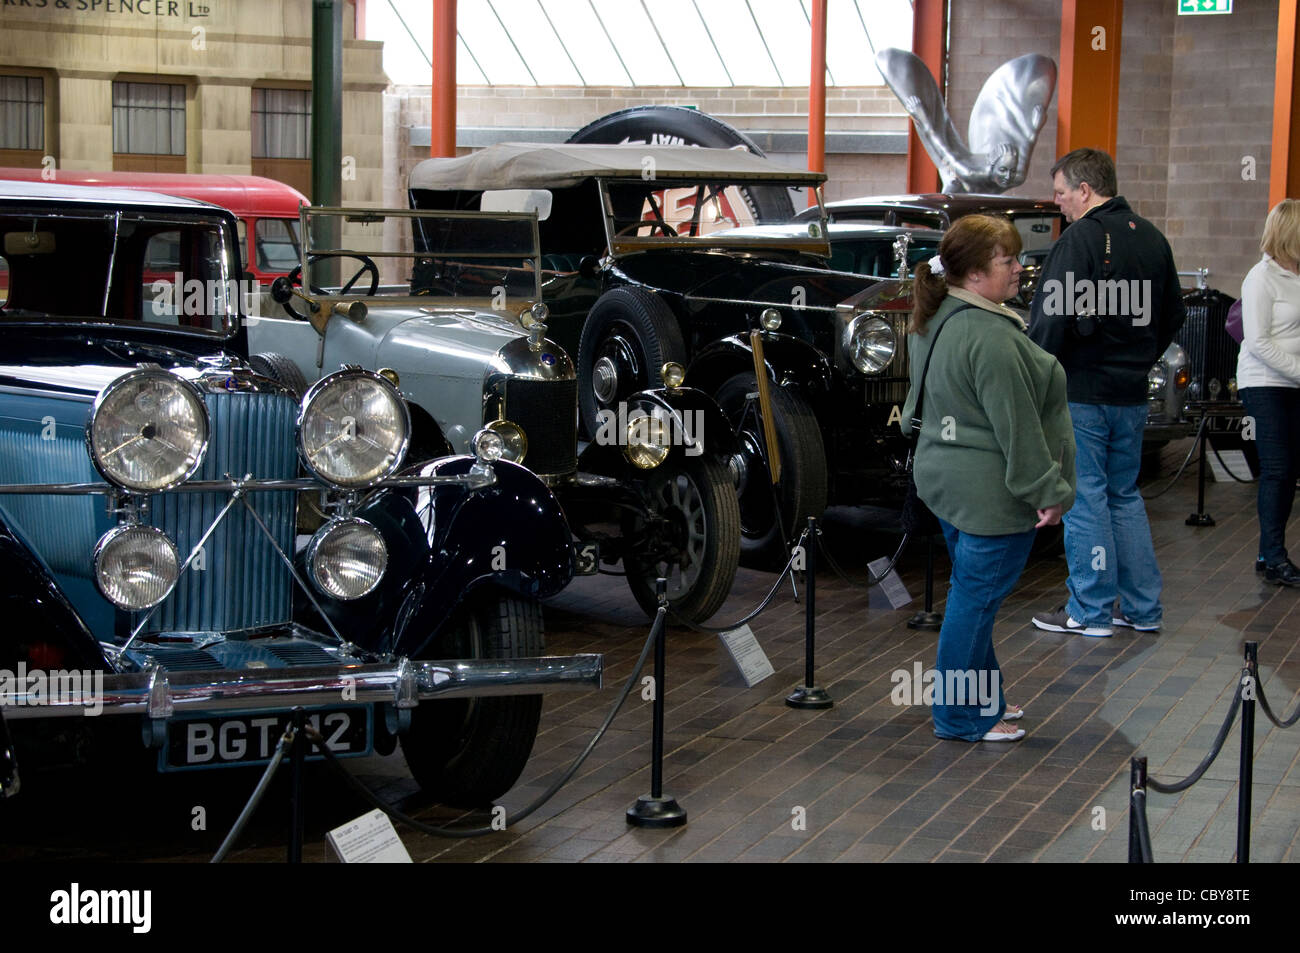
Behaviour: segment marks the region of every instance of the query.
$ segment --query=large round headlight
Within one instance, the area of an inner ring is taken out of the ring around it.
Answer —
[[[409,443],[411,427],[408,409],[397,390],[388,381],[376,374],[358,369],[346,369],[325,377],[307,391],[298,423],[301,455],[307,468],[320,479],[340,487],[360,488],[372,485],[392,475],[401,465]]]
[[[643,469],[652,469],[660,465],[668,457],[670,450],[670,431],[667,422],[660,417],[644,413],[627,420],[625,455],[637,467]]]
[[[185,481],[198,469],[207,446],[209,426],[207,409],[196,387],[161,368],[145,368],[125,374],[103,390],[95,402],[87,429],[87,438],[93,462],[101,474],[115,485],[142,492],[162,491]]]
[[[865,374],[878,374],[887,368],[894,358],[898,341],[893,329],[883,318],[867,315],[860,315],[849,324],[845,333],[845,352],[855,368]]]
[[[1148,374],[1148,394],[1149,398],[1159,397],[1163,395],[1168,378],[1166,368],[1163,362],[1157,362],[1150,370]]]
[[[162,530],[146,525],[124,525],[111,530],[98,541],[93,554],[93,566],[97,585],[107,599],[120,608],[131,611],[148,609],[162,601],[172,589],[179,575],[179,559],[176,547]]]
[[[388,551],[382,536],[374,526],[362,519],[352,517],[332,521],[318,530],[308,545],[306,559],[312,581],[322,593],[340,600],[355,600],[372,592],[380,582],[387,567]]]
[[[503,443],[503,449],[498,458],[519,464],[524,458],[528,449],[527,437],[522,427],[510,420],[495,420],[488,423],[485,428],[500,437]]]

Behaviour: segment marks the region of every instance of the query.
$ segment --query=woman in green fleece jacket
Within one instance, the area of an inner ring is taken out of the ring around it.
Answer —
[[[953,566],[938,651],[933,722],[937,737],[975,741],[1015,741],[1026,733],[1011,723],[1025,714],[1020,707],[1006,704],[992,638],[995,614],[1025,567],[1037,528],[1058,523],[1075,498],[1074,443],[1067,402],[1065,374],[1058,361],[1027,338],[1023,321],[1002,303],[1019,291],[1021,237],[1005,218],[975,215],[961,217],[945,234],[936,257],[917,267],[910,339],[911,388],[903,412],[904,429],[910,433],[923,375],[922,423],[913,471],[918,494],[939,519]]]

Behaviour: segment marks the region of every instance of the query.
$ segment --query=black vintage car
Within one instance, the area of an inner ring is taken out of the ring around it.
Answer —
[[[552,334],[560,345],[576,355],[582,420],[589,435],[596,434],[601,412],[614,412],[640,389],[661,384],[660,369],[667,361],[685,364],[689,384],[714,396],[739,436],[740,447],[731,464],[740,497],[743,549],[753,560],[779,555],[783,536],[831,502],[855,503],[898,498],[906,449],[895,423],[906,387],[906,364],[901,345],[903,314],[865,314],[839,305],[872,283],[870,279],[827,269],[830,251],[822,225],[814,222],[793,235],[753,234],[754,227],[788,223],[796,204],[819,204],[820,173],[794,171],[740,150],[661,146],[504,144],[462,158],[425,160],[412,171],[409,182],[413,208],[451,210],[536,210],[540,220],[542,287]],[[772,424],[779,453],[767,455],[763,418]],[[754,413],[762,402],[770,405],[767,415]]]
[[[4,794],[17,789],[8,731],[33,763],[74,757],[104,738],[98,713],[117,726],[132,719],[163,772],[268,762],[293,707],[302,705],[332,751],[344,756],[391,750],[399,739],[417,781],[443,802],[478,806],[508,790],[527,761],[538,725],[542,691],[599,684],[600,656],[545,658],[539,598],[557,592],[572,576],[574,559],[564,518],[544,484],[523,468],[501,460],[501,438],[480,434],[473,455],[438,458],[415,472],[401,470],[411,437],[410,411],[395,386],[378,374],[350,366],[326,375],[299,398],[249,363],[240,306],[236,219],[210,206],[148,193],[13,183],[0,188],[0,335],[0,594],[8,624],[0,642],[0,728]]]

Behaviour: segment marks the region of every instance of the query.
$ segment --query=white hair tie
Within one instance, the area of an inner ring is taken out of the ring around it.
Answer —
[[[937,254],[928,260],[928,264],[932,273],[941,277],[945,273],[942,261],[939,255]]]

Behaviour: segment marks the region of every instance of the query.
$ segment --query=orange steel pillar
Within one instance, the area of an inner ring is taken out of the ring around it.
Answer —
[[[433,0],[432,45],[431,136],[430,157],[454,157],[456,153],[456,45],[457,39],[456,16],[457,0]]]
[[[1300,34],[1297,22],[1297,0],[1281,0],[1279,7],[1275,77],[1275,90],[1269,197],[1270,209],[1286,197],[1300,198],[1300,123],[1296,119],[1300,106],[1300,86],[1297,82],[1297,62],[1300,58]]]
[[[808,167],[812,171],[825,172],[826,81],[827,0],[813,0],[811,15],[811,59],[809,97]],[[816,205],[815,195],[810,191],[808,201],[809,206]]]
[[[945,73],[947,20],[948,6],[947,0],[915,0],[912,52],[923,61],[935,78],[940,89],[946,96],[946,78]],[[909,121],[907,155],[907,191],[914,193],[938,192],[940,185],[938,170],[929,156],[916,133],[914,124]]]
[[[1057,157],[1082,146],[1102,149],[1115,158],[1117,142],[1121,32],[1123,0],[1062,0],[1058,100]],[[1171,5],[1169,16],[1175,15]]]

